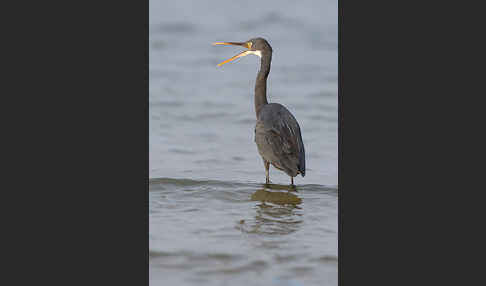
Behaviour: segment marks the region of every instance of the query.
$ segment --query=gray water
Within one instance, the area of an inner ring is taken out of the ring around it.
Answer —
[[[337,1],[171,1],[149,0],[149,174],[150,178],[149,207],[149,278],[152,285],[337,285],[337,160],[338,156],[337,61]],[[254,82],[259,66],[259,57],[248,56],[217,68],[218,63],[240,52],[241,47],[211,46],[215,41],[244,41],[257,36],[266,38],[273,47],[272,66],[268,81],[268,101],[282,103],[294,114],[300,125],[306,150],[306,177],[295,177],[296,191],[288,188],[289,176],[271,167],[270,172],[271,186],[265,186],[265,170],[254,141],[255,117],[253,99]]]

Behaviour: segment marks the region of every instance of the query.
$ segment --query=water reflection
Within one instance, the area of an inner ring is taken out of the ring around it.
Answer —
[[[275,190],[279,190],[284,191],[282,190],[297,192],[297,189],[295,185],[290,185],[272,184],[264,184],[264,189]]]
[[[263,203],[267,202],[279,205],[286,205],[288,204],[296,206],[301,204],[302,200],[297,195],[293,194],[289,191],[290,192],[274,191],[270,191],[265,188],[258,190],[251,195],[251,200],[255,201],[259,201]],[[280,185],[269,185],[272,186],[268,189],[275,189],[282,190],[277,188]]]
[[[302,209],[299,205],[302,203],[302,199],[295,194],[289,191],[272,191],[279,188],[274,184],[271,189],[264,188],[256,190],[251,196],[251,200],[259,202],[255,207],[256,211],[255,219],[247,223],[243,221],[240,224],[239,229],[247,233],[253,233],[269,235],[283,235],[292,233],[298,230],[302,224],[303,220],[303,216]]]

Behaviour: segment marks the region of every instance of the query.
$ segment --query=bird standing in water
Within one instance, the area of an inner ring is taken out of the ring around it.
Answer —
[[[291,179],[291,185],[294,185],[293,178],[300,174],[305,177],[305,151],[300,129],[299,125],[297,121],[287,108],[280,104],[276,103],[268,103],[266,93],[267,78],[269,74],[270,70],[272,55],[272,48],[266,40],[262,38],[255,38],[245,42],[217,42],[212,45],[234,45],[241,46],[247,49],[233,57],[218,64],[220,66],[241,57],[253,54],[261,57],[261,67],[256,78],[254,99],[256,116],[257,119],[255,129],[255,140],[259,153],[263,160],[266,173],[266,183],[270,184],[269,175],[269,170],[270,164],[276,168],[285,172]]]

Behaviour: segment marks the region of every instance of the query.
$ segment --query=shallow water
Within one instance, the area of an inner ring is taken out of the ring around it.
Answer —
[[[337,285],[337,160],[338,156],[337,59],[337,1],[171,1],[149,0],[149,153],[150,199],[149,213],[150,285],[242,285]],[[269,102],[277,102],[286,106],[299,121],[306,150],[306,176],[294,178],[298,192],[288,191],[289,177],[271,166],[270,173],[272,183],[271,188],[261,185],[265,180],[264,166],[254,143],[255,116],[253,98],[254,83],[259,66],[259,57],[249,56],[220,67],[215,65],[241,51],[238,47],[211,46],[214,41],[244,41],[257,36],[265,37],[273,47],[272,65],[267,88]]]
[[[299,185],[295,191],[286,185],[274,185],[266,186],[261,184],[211,180],[196,180],[160,178],[150,180],[150,272],[151,285],[185,285],[189,284],[208,285],[223,285],[230,280],[232,285],[310,285],[315,283],[321,285],[337,285],[337,188],[309,184]]]

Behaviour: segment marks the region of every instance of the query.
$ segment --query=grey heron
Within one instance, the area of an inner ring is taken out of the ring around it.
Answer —
[[[261,60],[261,66],[256,78],[254,100],[256,116],[255,137],[255,141],[259,153],[262,157],[266,173],[266,183],[270,184],[269,175],[270,164],[289,175],[291,179],[291,185],[294,185],[293,178],[300,174],[303,178],[305,175],[305,151],[299,124],[295,118],[287,108],[278,103],[268,103],[266,92],[267,80],[270,70],[272,55],[272,48],[268,42],[262,38],[256,38],[243,42],[217,42],[212,45],[233,45],[245,47],[246,50],[218,64],[220,66],[241,57],[253,54],[259,56]]]

